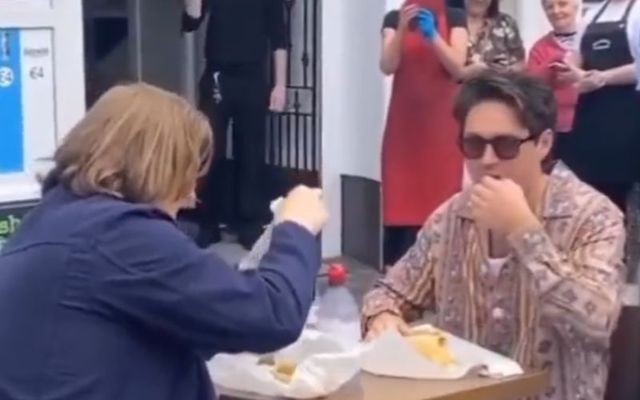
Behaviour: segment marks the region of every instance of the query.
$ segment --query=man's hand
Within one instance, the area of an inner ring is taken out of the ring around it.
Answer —
[[[479,225],[502,234],[507,235],[541,225],[531,209],[521,187],[510,179],[497,179],[486,175],[480,182],[473,187],[470,198],[473,217]]]
[[[273,87],[271,92],[269,110],[273,112],[283,112],[285,108],[286,102],[286,87],[282,85],[277,85]]]
[[[410,328],[402,318],[390,312],[384,312],[372,318],[368,323],[368,330],[364,341],[370,341],[375,339],[384,333],[393,330],[397,331],[402,335],[406,335],[410,333]]]
[[[402,33],[406,33],[409,29],[412,20],[417,17],[419,11],[419,7],[415,4],[404,6],[400,11],[398,26],[398,31]]]

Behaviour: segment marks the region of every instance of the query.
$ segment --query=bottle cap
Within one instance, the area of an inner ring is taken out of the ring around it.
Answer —
[[[346,282],[347,278],[347,271],[344,265],[340,263],[334,263],[329,266],[327,274],[329,283],[331,286],[335,286],[342,285]]]

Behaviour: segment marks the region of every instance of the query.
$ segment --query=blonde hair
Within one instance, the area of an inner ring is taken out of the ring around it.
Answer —
[[[115,86],[102,95],[86,115],[68,134],[54,156],[55,166],[44,183],[44,191],[57,184],[65,185],[78,195],[87,195],[102,193],[113,195],[129,201],[143,203],[157,203],[181,201],[189,196],[198,178],[208,169],[212,152],[212,132],[206,117],[179,96],[148,84],[136,83]]]

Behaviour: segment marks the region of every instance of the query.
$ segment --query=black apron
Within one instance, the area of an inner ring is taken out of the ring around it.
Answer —
[[[606,86],[602,88],[579,96],[573,129],[565,160],[578,176],[589,183],[628,183],[637,181],[640,173],[640,100],[634,84]],[[627,19],[636,0],[630,2],[621,20],[609,22],[597,22],[611,0],[609,0],[595,16],[585,30],[580,46],[584,70],[605,70],[633,63],[627,36]]]

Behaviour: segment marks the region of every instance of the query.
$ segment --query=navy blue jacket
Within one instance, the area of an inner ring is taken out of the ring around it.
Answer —
[[[241,273],[211,253],[201,250],[178,229],[171,218],[151,206],[130,203],[102,195],[80,198],[59,186],[48,192],[4,247],[0,256],[0,400],[211,400],[214,392],[204,362],[219,352],[269,352],[290,344],[299,336],[310,307],[320,260],[319,247],[313,235],[295,223],[283,223],[274,229],[272,245],[258,271]]]

